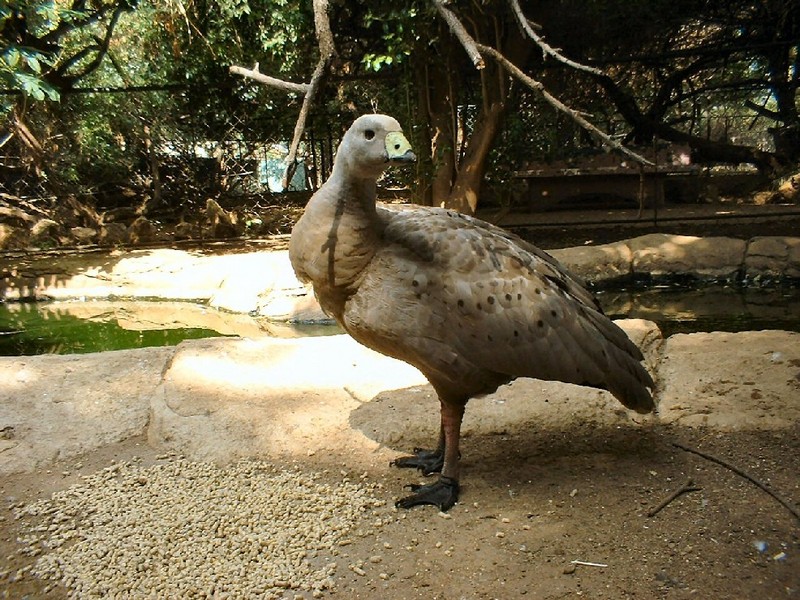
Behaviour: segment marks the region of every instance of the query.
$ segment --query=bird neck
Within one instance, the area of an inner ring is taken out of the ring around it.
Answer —
[[[363,271],[373,258],[382,229],[376,207],[376,185],[374,179],[332,176],[320,189],[306,208],[306,213],[296,227],[298,238],[303,237],[303,246],[295,250],[302,265],[301,269],[313,283],[318,297],[327,312],[338,318],[343,308],[343,303],[357,286]]]
[[[336,213],[345,215],[348,220],[357,221],[362,219],[372,222],[376,213],[376,196],[377,186],[375,180],[371,178],[361,178],[349,177],[341,179],[334,195],[337,199]]]

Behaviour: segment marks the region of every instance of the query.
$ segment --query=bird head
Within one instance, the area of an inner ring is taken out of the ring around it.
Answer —
[[[392,163],[414,162],[416,157],[397,120],[387,115],[370,114],[358,117],[345,134],[336,155],[334,167],[345,168],[349,174],[368,178],[376,178]]]

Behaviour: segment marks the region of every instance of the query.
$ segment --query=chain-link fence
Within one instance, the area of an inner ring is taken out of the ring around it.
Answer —
[[[8,109],[0,130],[0,200],[29,212],[47,212],[66,197],[79,197],[91,202],[100,211],[135,205],[140,213],[183,212],[204,205],[209,197],[224,205],[292,202],[294,195],[282,192],[298,192],[301,198],[318,187],[329,174],[341,131],[333,130],[330,124],[340,122],[330,118],[311,118],[292,179],[287,190],[282,187],[291,130],[270,117],[230,114],[216,115],[212,124],[188,111],[160,112],[153,107],[170,107],[170,90],[117,101],[122,94],[107,94],[100,99],[109,109],[98,113],[98,102],[88,102],[80,95],[67,96],[55,110],[38,105],[23,112],[19,106]]]
[[[336,145],[353,115],[312,116],[309,120],[299,162],[287,190],[282,187],[288,143],[294,126],[292,111],[282,110],[283,121],[267,112],[255,114],[193,107],[184,89],[139,92],[76,94],[65,95],[59,106],[38,104],[24,110],[6,98],[6,117],[0,126],[0,205],[13,205],[31,214],[46,213],[70,196],[84,199],[99,211],[134,207],[138,214],[180,216],[203,208],[210,197],[223,206],[270,206],[301,203],[330,174]],[[493,156],[493,177],[505,188],[511,185],[502,172],[513,172],[529,160],[554,161],[598,150],[596,142],[571,119],[541,109],[520,111],[515,128],[512,118]],[[771,150],[771,139],[762,123],[754,123],[752,115],[708,116],[696,122],[693,134]],[[606,122],[596,120],[599,127],[621,138],[627,127],[612,117]]]

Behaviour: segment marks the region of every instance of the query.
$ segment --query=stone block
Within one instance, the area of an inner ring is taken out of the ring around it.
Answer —
[[[70,458],[144,433],[147,426],[151,399],[160,383],[162,372],[175,348],[145,348],[133,350],[64,356],[55,355],[16,357],[0,357],[0,429],[0,474],[31,471],[58,460]]]
[[[800,333],[780,331],[752,331],[736,333],[717,332],[709,333],[677,334],[668,338],[664,344],[663,357],[658,369],[660,419],[664,422],[690,426],[708,426],[721,430],[789,428],[800,420],[800,342]]]
[[[600,282],[623,278],[631,274],[632,251],[625,241],[595,246],[582,246],[550,251],[570,272],[588,282]]]
[[[735,238],[717,237],[700,238],[696,237],[658,233],[637,237],[628,242],[632,252],[632,272],[639,275],[668,276],[680,274],[687,274],[702,279],[724,279],[735,278],[741,270],[745,254],[746,242]]]
[[[757,237],[752,239],[748,245],[745,260],[745,272],[748,277],[765,277],[769,278],[792,277],[800,277],[800,238],[790,237]]]
[[[248,457],[278,456],[299,458],[312,453],[319,455],[359,455],[366,460],[365,465],[374,460],[375,445],[350,427],[350,412],[384,390],[423,384],[425,380],[417,370],[407,364],[380,355],[360,345],[347,335],[314,338],[241,340],[223,339],[192,340],[181,343],[164,376],[163,386],[153,398],[148,440],[155,448],[175,450],[194,460],[228,461]]]

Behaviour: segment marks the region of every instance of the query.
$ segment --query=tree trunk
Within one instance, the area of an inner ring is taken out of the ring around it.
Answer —
[[[456,210],[463,213],[473,215],[477,209],[480,194],[480,190],[486,171],[487,158],[503,119],[505,112],[505,99],[498,99],[483,110],[470,136],[466,152],[459,166],[459,170],[454,184],[442,205]]]
[[[430,87],[431,93],[428,121],[430,127],[434,165],[430,197],[432,204],[472,215],[476,212],[487,168],[487,160],[497,135],[501,131],[505,116],[510,84],[509,77],[503,68],[493,61],[488,61],[480,72],[481,93],[479,98],[480,110],[467,140],[459,140],[458,107],[466,104],[466,100],[455,96],[455,91],[465,87],[449,80],[457,69],[450,66],[453,61],[447,61],[444,76],[435,75]],[[532,50],[532,45],[527,42],[516,27],[512,27],[503,35],[494,30],[493,35],[504,38],[505,54],[511,61],[519,64],[525,60]],[[464,142],[465,151],[460,159],[456,149],[460,142]],[[464,51],[455,44],[452,51]]]
[[[426,156],[423,152],[421,159],[426,162],[421,168],[429,172],[428,177],[430,185],[421,196],[420,200],[423,204],[440,206],[443,198],[448,196],[452,187],[456,171],[455,137],[453,112],[454,105],[450,91],[453,87],[446,64],[439,63],[422,67],[418,81],[420,93],[420,104],[425,114],[424,127],[426,134],[425,144],[430,148],[430,154]]]
[[[153,143],[150,126],[145,124],[143,128],[143,132],[145,143],[145,148],[150,166],[151,184],[151,196],[145,200],[142,209],[142,214],[147,215],[160,206],[162,201],[162,183],[160,171],[160,160],[158,156],[156,148]]]
[[[770,129],[777,153],[785,157],[787,162],[796,163],[800,158],[800,118],[796,103],[798,84],[795,78],[788,78],[787,74],[792,72],[800,63],[800,59],[790,56],[790,49],[786,47],[778,47],[768,55],[770,86],[777,108],[777,118],[783,125]]]

